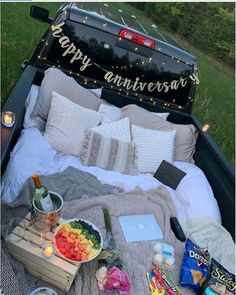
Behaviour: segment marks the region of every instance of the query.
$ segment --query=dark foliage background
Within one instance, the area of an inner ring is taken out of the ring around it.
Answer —
[[[234,67],[235,61],[235,44],[234,40],[235,36],[235,2],[219,2],[213,3],[205,2],[191,3],[187,2],[157,3],[153,2],[149,3],[135,2],[130,3],[130,4],[145,12],[146,15],[152,18],[155,23],[168,30],[185,38],[193,45],[219,59],[226,64]]]

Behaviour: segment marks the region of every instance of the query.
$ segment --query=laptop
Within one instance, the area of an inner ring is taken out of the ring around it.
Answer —
[[[128,215],[126,216],[121,216],[118,218],[126,240],[127,242],[131,242],[146,241],[150,240],[163,239],[163,233],[154,215]]]

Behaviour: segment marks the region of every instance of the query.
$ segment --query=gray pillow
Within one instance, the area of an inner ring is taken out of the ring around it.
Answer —
[[[31,119],[37,119],[39,129],[44,130],[51,102],[52,94],[53,91],[67,98],[73,102],[83,107],[97,111],[101,102],[99,98],[90,90],[83,87],[76,82],[73,78],[68,76],[61,71],[55,68],[50,68],[45,71],[45,75],[40,88],[39,92],[38,99],[31,115]]]
[[[80,159],[82,164],[88,166],[94,166],[102,168],[106,170],[114,171],[126,174],[138,174],[137,165],[137,158],[134,143],[118,140],[119,139],[105,137],[89,129],[85,131],[85,135],[80,154]]]
[[[175,124],[164,120],[160,118],[154,114],[136,105],[127,105],[121,109],[122,117],[127,117],[130,119],[130,123],[144,128],[149,129],[167,131],[176,130],[175,142],[174,153],[174,160],[179,161],[191,162],[194,163],[193,156],[195,149],[196,142],[198,134],[196,128],[191,124],[186,125],[182,124]]]

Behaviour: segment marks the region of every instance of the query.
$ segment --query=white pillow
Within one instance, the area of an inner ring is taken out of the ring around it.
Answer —
[[[104,137],[117,139],[120,140],[128,142],[132,142],[131,141],[130,122],[128,118],[123,118],[123,119],[111,123],[96,127],[90,129],[93,131],[104,136]]]
[[[49,143],[45,141],[38,129],[34,127],[35,128],[31,128],[23,129],[21,135],[18,140],[11,153],[10,158],[2,179],[1,195],[4,202],[9,203],[13,202],[16,198],[20,192],[23,186],[27,180],[33,173],[37,173],[41,175],[45,175],[55,173],[55,165],[54,158],[57,152],[51,147]]]
[[[75,79],[67,75],[59,69],[51,67],[44,71],[44,77],[41,84],[37,101],[31,114],[31,118],[37,118],[37,122],[39,122],[38,127],[40,130],[44,131],[49,110],[52,96],[52,92],[54,91],[63,96],[67,98],[73,102],[83,107],[91,109],[97,111],[101,102],[100,98],[97,97],[98,92],[95,96],[94,92],[84,87],[77,83]]]
[[[167,118],[169,114],[168,112],[166,113],[160,113],[152,112],[152,114],[153,114],[164,120],[167,120]]]
[[[121,118],[121,109],[117,107],[111,105],[103,104],[104,103],[100,104],[98,111],[102,116],[102,125],[105,124],[120,120]]]
[[[37,127],[37,122],[35,122],[35,120],[30,117],[31,114],[33,110],[36,103],[38,97],[39,87],[39,86],[33,84],[30,89],[30,91],[25,102],[25,108],[26,108],[23,125],[24,128]]]
[[[96,89],[87,89],[89,90],[98,97],[100,98],[102,93],[102,88],[98,88]]]
[[[23,126],[24,128],[39,127],[40,130],[43,130],[44,126],[40,126],[41,121],[37,119],[40,117],[32,118],[31,119],[31,114],[35,106],[37,100],[40,87],[34,84],[32,84],[31,88],[26,100],[25,105],[26,110],[25,113]],[[99,88],[97,89],[88,89],[92,92],[98,97],[100,98],[102,90],[103,89]]]
[[[171,163],[173,162],[174,141],[176,132],[175,130],[171,131],[164,131],[145,129],[131,124],[132,137],[136,147],[138,158],[137,164],[139,172],[148,173],[155,173],[162,161],[165,160]]]
[[[81,145],[84,138],[84,133],[85,129],[93,127],[98,125],[101,121],[101,115],[97,112],[90,109],[85,108],[77,104],[62,96],[55,92],[52,93],[52,98],[45,130],[44,137],[55,149],[65,154],[69,154],[79,156]]]

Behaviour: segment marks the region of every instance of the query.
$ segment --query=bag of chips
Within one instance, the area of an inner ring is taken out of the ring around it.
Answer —
[[[209,262],[209,254],[207,250],[201,248],[191,241],[192,240],[187,239],[185,246],[185,250],[183,258],[182,266],[181,267],[179,284],[185,287],[189,288],[197,293],[201,293],[202,287],[205,282],[207,278]]]
[[[150,295],[168,295],[168,294],[165,289],[163,285],[159,282],[153,273],[151,273],[147,272],[146,275],[150,292]]]
[[[152,269],[152,272],[155,276],[159,283],[163,286],[166,291],[167,294],[170,295],[181,295],[181,293],[179,289],[176,285],[164,271],[160,269],[156,268]]]
[[[235,294],[236,287],[235,280],[235,275],[226,270],[222,265],[212,258],[210,271],[209,278],[206,284],[203,295],[231,295]]]

